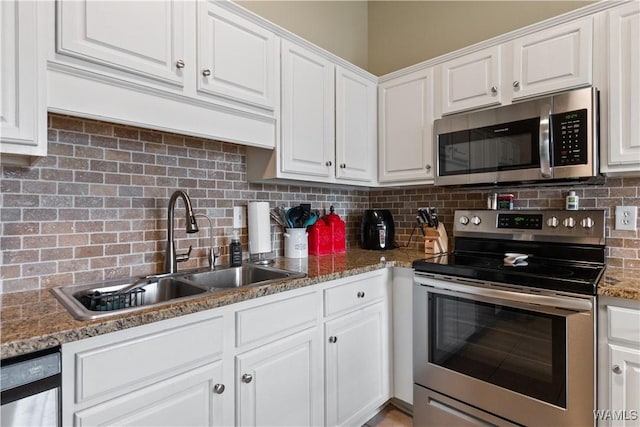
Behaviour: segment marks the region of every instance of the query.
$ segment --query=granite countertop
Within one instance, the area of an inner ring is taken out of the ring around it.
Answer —
[[[105,318],[87,321],[76,321],[51,293],[49,289],[0,295],[0,358],[6,358],[78,340],[218,307],[336,279],[392,266],[411,268],[412,261],[424,257],[423,252],[413,249],[400,248],[389,251],[368,251],[360,249],[349,249],[346,253],[320,256],[310,256],[305,259],[278,258],[274,267],[305,272],[307,277],[258,286],[229,290],[163,306]],[[608,267],[598,288],[598,294],[640,301],[640,280],[638,271]]]
[[[598,295],[616,297],[640,301],[640,271],[636,270],[632,270],[615,267],[607,267],[603,277],[598,286]]]
[[[204,295],[200,297],[159,307],[145,309],[126,314],[86,321],[75,320],[51,293],[49,289],[0,295],[0,358],[6,358],[56,346],[61,344],[155,322],[285,291],[392,266],[410,268],[413,260],[423,257],[423,253],[414,249],[401,249],[386,251],[368,251],[360,249],[349,249],[346,253],[320,256],[310,256],[305,259],[277,258],[275,267],[308,273],[306,278],[281,281],[266,285],[235,289]]]

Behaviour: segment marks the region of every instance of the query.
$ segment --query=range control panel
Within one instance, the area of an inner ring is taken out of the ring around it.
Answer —
[[[454,213],[454,236],[476,237],[480,238],[487,237],[512,238],[518,240],[558,241],[588,241],[594,244],[604,244],[605,228],[605,210],[593,210],[572,211],[558,210],[460,210]]]

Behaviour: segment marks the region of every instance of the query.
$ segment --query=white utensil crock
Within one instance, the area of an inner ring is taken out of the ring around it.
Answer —
[[[308,234],[305,228],[285,228],[284,238],[285,257],[290,258],[308,258]]]

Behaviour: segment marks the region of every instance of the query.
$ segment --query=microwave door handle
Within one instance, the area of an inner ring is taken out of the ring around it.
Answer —
[[[551,107],[548,105],[543,105],[541,109],[539,137],[539,146],[540,168],[541,176],[544,178],[552,178],[551,163],[551,151],[550,120]]]

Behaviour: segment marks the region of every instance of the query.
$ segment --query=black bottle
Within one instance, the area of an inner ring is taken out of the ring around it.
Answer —
[[[237,230],[233,230],[233,236],[231,242],[229,246],[230,260],[231,267],[237,267],[242,265],[242,245],[239,239]]]

